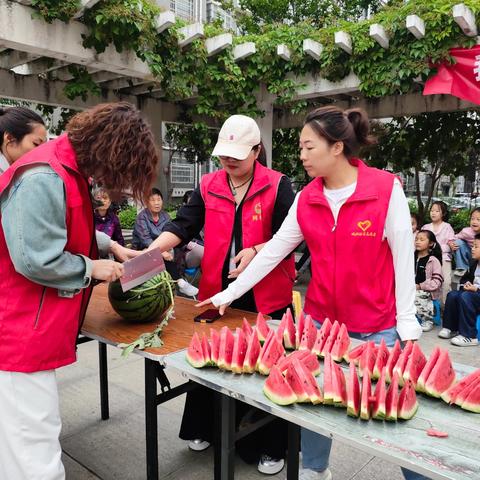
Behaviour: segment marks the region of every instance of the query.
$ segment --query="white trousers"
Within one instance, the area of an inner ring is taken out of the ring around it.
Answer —
[[[55,370],[30,373],[24,373],[0,371],[0,480],[65,480],[65,475],[64,467],[61,460],[61,448],[59,440],[61,425]]]

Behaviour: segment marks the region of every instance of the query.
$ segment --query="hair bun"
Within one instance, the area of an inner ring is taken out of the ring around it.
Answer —
[[[356,135],[359,146],[365,146],[370,145],[376,143],[376,139],[370,135],[370,125],[368,117],[366,113],[363,109],[358,108],[355,108],[344,111],[346,116],[352,125]]]

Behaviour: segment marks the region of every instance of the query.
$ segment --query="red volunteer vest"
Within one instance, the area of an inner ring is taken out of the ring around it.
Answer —
[[[0,333],[0,370],[22,372],[31,372],[54,369],[74,362],[76,358],[75,351],[76,338],[83,320],[92,288],[86,288],[72,298],[59,297],[57,289],[45,287],[30,280],[16,272],[9,255],[2,226],[0,225]],[[35,149],[19,160],[0,177],[0,196],[11,184],[17,170],[28,165],[47,164],[60,176],[64,183],[66,198],[66,219],[67,235],[66,252],[84,255],[94,259],[98,258],[95,235],[92,205],[86,180],[78,170],[74,151],[66,135],[64,135]]]
[[[199,296],[200,300],[208,298],[222,290],[222,269],[231,244],[236,204],[228,184],[227,174],[223,169],[202,177],[200,188],[205,205],[205,249],[202,261],[202,275]],[[242,213],[242,235],[243,249],[266,242],[272,238],[272,216],[279,184],[283,174],[267,168],[258,163],[255,167],[254,178],[243,204]],[[267,314],[288,306],[292,301],[292,291],[295,274],[294,257],[284,260],[269,274],[253,288],[254,297],[257,308],[260,312]]]
[[[352,158],[351,163],[359,167],[356,190],[341,208],[335,225],[331,210],[323,192],[323,178],[317,178],[303,189],[299,198],[297,214],[298,221],[311,254],[312,280],[306,293],[305,311],[321,322],[327,317],[345,324],[348,330],[368,334],[396,326],[395,284],[392,254],[387,241],[384,237],[384,230],[388,207],[395,177],[390,173],[366,166],[363,162]]]

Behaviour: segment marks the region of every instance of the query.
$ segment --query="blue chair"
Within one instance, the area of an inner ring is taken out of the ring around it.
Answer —
[[[476,320],[477,336],[477,337],[480,342],[480,315],[478,315]]]
[[[194,267],[190,268],[185,268],[184,270],[184,274],[188,282],[196,286],[198,286],[199,281],[200,277],[200,273],[201,271],[199,267]]]
[[[440,312],[441,311],[440,300],[433,300],[434,312],[433,320],[435,325],[440,325],[442,324]]]

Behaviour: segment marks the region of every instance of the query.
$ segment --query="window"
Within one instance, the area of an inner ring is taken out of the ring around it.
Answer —
[[[194,164],[187,163],[186,164],[181,155],[175,154],[172,161],[170,173],[171,179],[172,184],[180,184],[193,185],[195,180],[194,176],[194,172],[195,168]]]
[[[195,11],[194,0],[170,0],[170,10],[180,17],[184,19],[191,20],[195,20]]]

